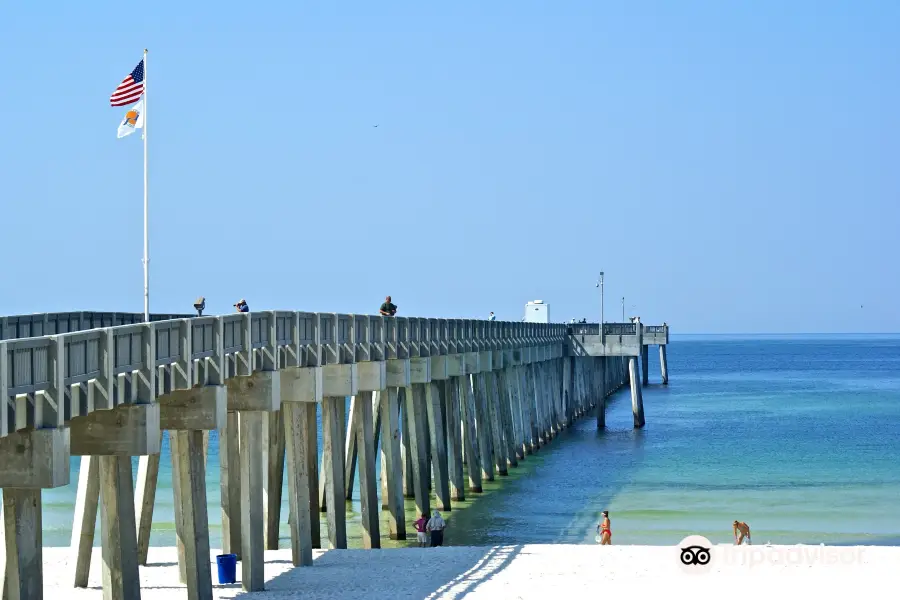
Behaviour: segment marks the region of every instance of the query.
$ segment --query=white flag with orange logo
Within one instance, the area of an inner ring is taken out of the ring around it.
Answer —
[[[117,138],[121,138],[131,134],[137,129],[143,128],[143,99],[129,109],[118,127]]]

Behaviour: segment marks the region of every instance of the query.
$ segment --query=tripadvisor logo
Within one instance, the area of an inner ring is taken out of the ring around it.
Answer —
[[[682,571],[691,574],[707,573],[712,565],[713,545],[707,538],[697,535],[690,535],[683,539],[677,546],[678,560],[678,565]]]

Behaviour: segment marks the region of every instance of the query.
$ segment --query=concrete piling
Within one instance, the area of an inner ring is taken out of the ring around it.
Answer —
[[[641,387],[638,370],[637,359],[633,357],[629,359],[629,378],[631,389],[632,405],[635,428],[642,428],[645,424]]]
[[[663,385],[668,385],[668,380],[667,357],[666,351],[667,345],[660,345],[659,348],[660,360],[661,376]]]
[[[347,549],[344,477],[343,441],[344,425],[341,407],[345,401],[345,397],[336,397],[330,396],[323,399],[322,410],[323,414],[322,423],[324,447],[322,477],[325,492],[324,496],[327,516],[329,542],[333,549]]]
[[[649,346],[643,346],[641,350],[641,366],[642,382],[643,386],[647,386],[649,383]]]
[[[476,428],[476,405],[471,376],[464,374],[458,378],[457,384],[460,398],[464,453],[468,476],[469,491],[475,493],[482,493],[482,474],[479,439]]]
[[[383,484],[386,489],[385,495],[389,514],[389,534],[392,539],[406,540],[405,520],[403,498],[403,472],[401,450],[401,441],[399,393],[400,389],[396,387],[390,387],[382,395],[381,409],[382,413],[381,424],[382,429],[381,438],[382,442]]]

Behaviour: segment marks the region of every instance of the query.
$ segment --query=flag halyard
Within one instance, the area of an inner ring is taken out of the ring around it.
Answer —
[[[132,72],[120,83],[114,92],[110,95],[110,104],[112,107],[123,106],[134,103],[140,98],[144,91],[144,60],[142,59]]]

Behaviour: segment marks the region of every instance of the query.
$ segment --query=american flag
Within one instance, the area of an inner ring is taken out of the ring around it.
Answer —
[[[118,86],[111,96],[110,101],[111,107],[124,106],[132,103],[138,100],[143,92],[144,88],[144,61],[142,60],[135,68]]]

